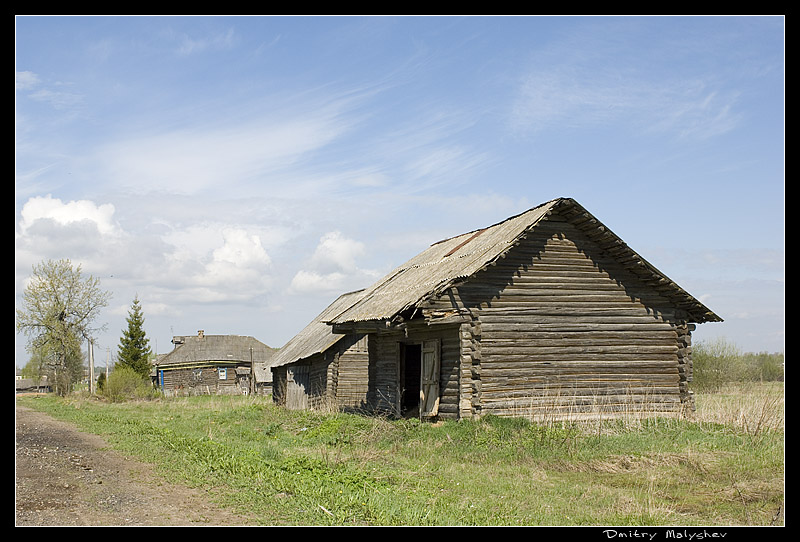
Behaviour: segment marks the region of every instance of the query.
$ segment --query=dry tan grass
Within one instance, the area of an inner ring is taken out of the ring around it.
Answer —
[[[692,415],[692,419],[702,422],[724,424],[752,435],[757,435],[770,430],[781,431],[785,430],[785,407],[784,384],[779,382],[773,383],[753,383],[730,385],[718,392],[697,394],[697,409]]]

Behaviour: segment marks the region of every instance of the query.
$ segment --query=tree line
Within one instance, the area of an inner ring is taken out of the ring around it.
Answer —
[[[693,370],[693,387],[698,390],[707,391],[716,391],[729,384],[737,384],[759,382],[775,382],[784,381],[785,369],[785,357],[783,352],[777,353],[762,352],[754,353],[741,351],[735,343],[723,336],[712,340],[700,342],[694,345],[692,354]]]
[[[43,261],[33,266],[32,275],[23,293],[22,306],[16,310],[16,329],[27,337],[27,350],[31,356],[22,373],[37,378],[46,377],[57,394],[66,396],[83,376],[84,368],[82,347],[92,341],[97,333],[105,329],[105,325],[94,325],[100,310],[109,304],[112,294],[101,288],[99,280],[91,276],[84,278],[80,264],[75,267],[69,259]],[[127,320],[127,327],[121,336],[115,373],[127,374],[126,380],[133,378],[138,381],[149,380],[150,365],[153,354],[144,329],[144,319],[138,296],[133,301]],[[104,374],[98,384],[106,386]]]

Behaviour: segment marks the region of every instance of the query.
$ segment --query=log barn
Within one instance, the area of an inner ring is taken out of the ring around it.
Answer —
[[[346,405],[377,413],[433,419],[471,419],[489,414],[551,419],[609,417],[633,412],[662,414],[683,412],[694,407],[689,384],[692,377],[691,334],[697,323],[722,321],[718,316],[639,255],[572,198],[558,198],[494,225],[437,242],[364,290],[341,296],[286,347],[273,371],[282,391],[274,395],[276,401],[299,409]]]
[[[154,367],[157,385],[166,396],[203,395],[234,395],[258,393],[259,388],[265,384],[268,388],[271,383],[256,382],[256,374],[272,374],[269,370],[264,371],[263,367],[268,365],[276,351],[252,337],[233,335],[207,335],[201,329],[196,336],[176,336],[171,340],[175,348],[169,353],[159,357]]]

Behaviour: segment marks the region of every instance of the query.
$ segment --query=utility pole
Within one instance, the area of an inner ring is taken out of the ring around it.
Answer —
[[[88,341],[88,352],[89,374],[89,390],[91,396],[95,393],[94,365],[93,348],[93,342],[91,338]]]

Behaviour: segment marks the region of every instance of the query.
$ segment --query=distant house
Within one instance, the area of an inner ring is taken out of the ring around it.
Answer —
[[[437,242],[365,290],[343,295],[282,349],[273,367],[276,402],[297,408],[356,406],[374,412],[431,419],[468,419],[488,415],[563,418],[605,417],[627,412],[676,413],[694,407],[688,384],[691,379],[691,333],[697,323],[721,321],[719,317],[640,256],[573,199],[558,198],[494,225]]]
[[[19,374],[15,380],[15,389],[17,394],[26,393],[48,393],[52,391],[52,387],[48,381],[47,376],[43,376],[40,378],[22,378]]]
[[[275,350],[250,336],[224,335],[206,335],[201,329],[196,336],[175,336],[172,341],[175,346],[172,352],[158,357],[154,367],[155,380],[158,387],[168,396],[212,394],[213,395],[238,394],[250,394],[270,391],[271,379],[263,379],[257,384],[255,374],[269,374],[265,367],[269,365]]]

